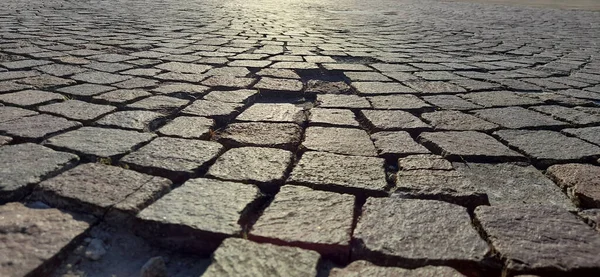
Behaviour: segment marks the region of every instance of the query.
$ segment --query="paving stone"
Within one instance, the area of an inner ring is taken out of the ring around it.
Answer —
[[[597,250],[600,245],[600,235],[575,216],[564,210],[556,207],[535,205],[521,205],[490,206],[480,206],[475,211],[476,218],[494,248],[505,261],[505,270],[508,274],[525,273],[531,273],[543,275],[552,273],[560,275],[581,275],[592,274],[600,268],[600,258],[597,254]]]
[[[239,103],[228,103],[216,101],[197,100],[182,110],[181,113],[188,115],[191,115],[209,117],[219,119],[228,119],[234,116],[244,106]]]
[[[33,192],[32,199],[44,202],[53,207],[72,211],[92,214],[101,217],[109,211],[133,216],[169,190],[172,183],[167,179],[144,174],[114,166],[105,165],[97,163],[89,163],[80,165],[57,176],[41,182]]]
[[[34,67],[42,65],[50,64],[52,62],[42,60],[26,59],[25,60],[21,60],[11,61],[0,63],[0,65],[4,67],[12,70],[17,69],[21,69]]]
[[[256,75],[261,76],[266,76],[279,78],[292,79],[300,79],[300,76],[292,70],[286,69],[265,68],[257,72]]]
[[[56,209],[30,209],[19,203],[11,203],[0,206],[0,216],[3,220],[0,231],[0,275],[5,276],[50,276],[57,262],[61,262],[64,257],[72,247],[83,235],[93,222],[87,218],[77,217],[60,211]]]
[[[270,122],[284,122],[299,123],[305,121],[305,116],[301,107],[292,104],[284,103],[270,104],[272,103],[258,103],[249,107],[235,119],[239,121],[250,121],[257,122],[255,121]]]
[[[363,195],[386,195],[385,189],[387,185],[384,169],[384,160],[379,158],[371,157],[350,156],[321,152],[316,152],[310,151],[303,154],[300,160],[293,170],[288,180],[292,184],[304,185],[318,189]]]
[[[367,99],[367,98],[354,95],[338,95],[322,94],[318,94],[316,102],[317,106],[324,108],[350,108],[348,109],[356,108],[360,109],[361,108],[371,108],[371,105]]]
[[[349,79],[354,82],[363,81],[391,81],[389,78],[382,74],[377,72],[371,72],[367,71],[363,72],[359,72],[347,71],[349,72],[344,72],[344,75]]]
[[[404,171],[411,170],[453,170],[454,168],[450,162],[440,156],[427,154],[420,154],[416,155],[412,155],[398,159],[398,168]]]
[[[247,103],[251,101],[258,94],[258,90],[253,90],[243,89],[245,90],[221,91],[212,91],[203,98],[204,100],[213,101],[225,102],[230,103]]]
[[[210,255],[226,237],[241,235],[242,227],[239,223],[240,219],[248,216],[249,208],[260,196],[259,190],[254,186],[246,184],[222,181],[210,179],[199,178],[189,180],[179,187],[173,190],[140,212],[137,216],[141,221],[137,230],[142,236],[153,238],[154,242],[177,249],[192,251],[201,255]]]
[[[272,63],[272,61],[262,60],[236,60],[231,62],[230,62],[226,65],[231,66],[236,66],[252,68],[262,68],[266,67]]]
[[[409,65],[401,64],[393,64],[381,63],[377,63],[375,64],[371,64],[371,66],[380,71],[385,72],[392,71],[390,72],[402,71],[413,72],[411,71],[415,71],[419,70]]]
[[[184,138],[188,138],[203,139],[208,137],[215,123],[212,119],[202,117],[180,116],[174,119],[164,126],[160,128],[157,132],[162,135],[179,137]]]
[[[26,85],[17,83],[13,81],[4,81],[0,82],[0,93],[17,91],[22,90],[30,89],[34,89],[34,87],[30,85]]]
[[[187,63],[175,62],[167,62],[169,63],[158,64],[160,65],[155,65],[154,67],[165,70],[175,72],[184,73],[201,74],[207,71],[212,68],[211,66],[207,65]]]
[[[303,86],[302,82],[298,80],[292,79],[280,79],[276,78],[262,77],[258,83],[253,86],[254,88],[258,89],[278,91],[287,91],[298,92],[302,90]]]
[[[107,105],[103,105],[88,103],[83,101],[75,100],[68,100],[58,103],[50,104],[39,107],[38,110],[44,112],[61,116],[71,119],[81,121],[93,121],[101,116],[113,111],[117,108]]]
[[[0,80],[5,80],[18,79],[36,76],[40,75],[40,73],[33,70],[21,70],[17,71],[4,71],[0,72]]]
[[[135,102],[131,104],[127,105],[127,107],[148,110],[171,110],[180,108],[186,105],[191,101],[184,99],[166,96],[159,95],[157,96],[151,96]]]
[[[101,85],[91,84],[78,84],[80,85],[75,85],[61,88],[57,89],[57,91],[65,93],[72,95],[81,96],[91,96],[96,95],[116,89],[114,87]]]
[[[545,106],[538,106],[530,107],[530,109],[553,116],[555,118],[572,123],[584,125],[589,124],[600,123],[600,115],[595,115],[591,114],[571,108],[555,105],[547,105]]]
[[[29,193],[34,185],[46,178],[50,177],[71,166],[79,160],[78,156],[68,153],[58,152],[46,147],[30,143],[10,145],[0,147],[0,203],[3,204],[10,201],[18,201]]]
[[[390,132],[384,131],[371,134],[372,139],[379,155],[382,156],[393,156],[413,154],[426,154],[431,152],[426,148],[414,141],[408,132],[402,131],[396,131]]]
[[[81,123],[74,121],[70,121],[63,118],[44,114],[41,114],[32,116],[22,117],[13,120],[0,123],[0,132],[7,134],[13,137],[17,137],[26,140],[40,140],[57,133],[73,129],[82,126]]]
[[[149,131],[154,129],[164,118],[163,114],[157,113],[157,112],[138,110],[131,111],[118,111],[105,116],[96,121],[97,124],[103,126],[115,127],[134,130],[143,131]]]
[[[25,90],[17,92],[4,94],[0,94],[0,102],[21,106],[31,106],[45,103],[53,101],[65,100],[61,94],[44,91],[38,90]]]
[[[78,81],[86,82],[96,84],[112,84],[127,80],[131,78],[131,76],[126,76],[115,74],[98,71],[89,71],[87,72],[79,73],[72,76],[71,78]]]
[[[318,69],[318,65],[314,63],[304,62],[289,62],[284,61],[280,62],[276,62],[269,67],[280,69],[278,68],[289,69]]]
[[[200,95],[207,91],[209,88],[205,86],[193,84],[183,83],[169,83],[165,84],[162,84],[158,87],[152,90],[162,94],[185,93],[196,95]]]
[[[283,181],[287,170],[292,160],[292,153],[288,151],[273,148],[257,147],[242,147],[238,148],[230,149],[218,158],[208,171],[207,176],[214,177],[225,180],[259,183],[269,190]]]
[[[415,116],[407,112],[398,110],[361,110],[361,114],[366,120],[369,125],[369,127],[377,131],[412,130],[417,130],[430,129],[429,125],[423,122]]]
[[[568,90],[564,90],[556,91],[556,93],[576,98],[587,99],[592,100],[596,100],[596,101],[600,100],[600,93],[593,92],[591,91],[574,89],[570,89]]]
[[[336,268],[332,269],[329,276],[332,277],[347,277],[370,276],[387,276],[410,277],[433,277],[437,276],[458,277],[465,277],[460,273],[451,267],[441,266],[428,266],[412,269],[408,269],[397,267],[386,267],[378,266],[364,260],[361,260],[350,263],[346,268]]]
[[[155,87],[159,82],[159,81],[151,79],[145,78],[135,77],[121,82],[115,83],[113,85],[119,88],[126,89],[131,89],[149,87]]]
[[[20,118],[39,114],[37,112],[25,109],[14,107],[4,106],[0,106],[0,123],[6,122]]]
[[[354,113],[350,110],[344,109],[330,109],[314,108],[310,110],[309,121],[310,125],[340,126],[341,127],[359,127],[359,124],[355,117]]]
[[[414,75],[422,78],[426,80],[435,81],[447,81],[451,80],[464,79],[464,77],[460,76],[448,71],[418,71],[420,72],[415,72]]]
[[[126,89],[118,89],[98,95],[93,97],[95,100],[99,100],[108,102],[113,103],[124,103],[152,95],[152,94],[144,90],[138,89],[132,89],[134,90]]]
[[[207,75],[203,74],[182,73],[176,72],[165,72],[167,73],[162,73],[154,76],[154,78],[164,81],[184,82],[197,83],[207,79]]]
[[[597,145],[600,145],[600,126],[595,127],[577,128],[573,128],[563,129],[561,132],[571,135],[575,136],[581,139]]]
[[[241,67],[221,67],[219,68],[214,68],[210,70],[206,73],[206,75],[211,76],[219,76],[231,78],[234,77],[244,77],[251,73],[248,69]]]
[[[499,107],[506,106],[529,105],[536,105],[544,103],[542,100],[530,97],[523,93],[512,92],[508,91],[486,91],[484,92],[477,92],[465,94],[460,95],[461,97],[474,103],[486,107]]]
[[[344,82],[340,81],[334,82],[335,81],[313,80],[309,80],[306,87],[305,92],[311,93],[324,94],[328,93],[331,94],[346,94],[351,93],[351,87]]]
[[[359,95],[366,95],[389,94],[396,94],[411,93],[415,93],[416,91],[410,88],[398,83],[380,82],[354,82],[350,85],[356,89]]]
[[[597,231],[600,232],[600,209],[590,209],[586,210],[580,211],[578,215],[582,218],[583,218],[586,223],[591,226]]]
[[[122,158],[120,162],[124,163],[133,169],[155,175],[158,175],[175,179],[188,177],[193,175],[199,170],[204,170],[208,163],[217,157],[221,152],[223,148],[221,144],[214,142],[206,141],[164,137],[160,137],[155,139],[148,144]]]
[[[547,173],[562,189],[566,190],[570,198],[582,208],[600,208],[600,167],[587,164],[564,164],[562,165],[554,165],[548,168]]]
[[[292,277],[317,276],[317,267],[320,257],[318,253],[310,250],[306,250],[299,248],[283,246],[277,246],[269,244],[259,244],[243,239],[231,238],[225,240],[221,246],[216,250],[213,256],[213,261],[206,271],[203,275],[205,277],[254,275],[259,276],[287,276]]]
[[[376,156],[377,152],[369,136],[364,130],[351,128],[318,127],[310,127],[306,129],[305,138],[302,144],[302,147],[308,150],[322,151],[340,154],[362,156]]]
[[[475,115],[481,118],[508,128],[514,129],[523,128],[530,128],[553,127],[564,126],[566,123],[556,120],[549,116],[519,107],[508,107],[504,108],[495,108],[478,110],[472,111]]]
[[[407,110],[421,110],[425,109],[432,108],[429,104],[425,103],[424,101],[413,95],[390,95],[388,96],[381,96],[369,97],[367,98],[372,105],[374,109],[387,109],[392,110],[396,109]]]
[[[433,126],[435,130],[465,130],[488,131],[500,128],[499,126],[493,123],[483,120],[471,115],[457,111],[434,111],[436,112],[422,114],[421,117],[431,125]]]
[[[524,160],[523,156],[505,146],[490,136],[483,133],[472,131],[450,131],[446,132],[429,132],[421,133],[418,140],[424,145],[430,149],[434,149],[446,158],[459,161],[473,161],[484,160],[488,162],[493,161],[516,160]]]
[[[301,141],[302,129],[299,125],[292,123],[272,123],[250,122],[244,123],[234,123],[230,124],[221,131],[217,133],[216,138],[218,141],[230,147],[257,146],[280,148],[291,150],[295,150],[297,146]]]
[[[525,153],[542,165],[548,165],[559,162],[572,162],[587,159],[593,159],[600,156],[600,147],[588,143],[576,138],[568,137],[557,132],[551,131],[505,130],[501,130],[494,133],[509,145]]]
[[[21,84],[29,85],[35,88],[40,89],[50,88],[60,86],[72,85],[72,84],[76,83],[75,81],[68,79],[61,78],[50,75],[45,74],[43,75],[22,79],[15,81]]]
[[[256,79],[252,78],[233,77],[216,75],[208,78],[200,83],[203,85],[213,87],[221,87],[242,88],[249,88],[254,82],[255,84]]]
[[[75,152],[82,155],[96,157],[112,157],[128,153],[141,144],[155,138],[155,134],[115,129],[91,127],[83,127],[79,129],[55,136],[46,140],[45,144],[53,147]]]
[[[357,243],[354,250],[357,259],[376,260],[379,264],[413,266],[435,265],[474,266],[485,259],[488,254],[489,249],[485,241],[479,237],[478,233],[472,225],[466,208],[441,201],[405,199],[394,197],[390,198],[368,198],[364,206],[353,235]]]
[[[305,187],[286,185],[277,193],[274,200],[266,209],[252,228],[249,235],[251,240],[276,244],[300,247],[316,251],[335,260],[344,261],[349,258],[355,198],[351,195],[313,190]]]
[[[438,81],[410,81],[405,83],[406,85],[419,92],[422,94],[440,94],[461,93],[465,93],[466,91],[465,89],[457,85],[451,83]]]

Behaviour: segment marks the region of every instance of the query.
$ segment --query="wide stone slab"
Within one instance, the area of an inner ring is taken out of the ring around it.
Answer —
[[[217,133],[216,139],[220,142],[230,147],[257,146],[279,148],[291,150],[295,150],[301,139],[302,129],[299,125],[292,123],[275,123],[253,122],[246,122],[242,123],[234,123],[230,124],[221,131]]]
[[[476,104],[486,107],[518,106],[521,105],[532,105],[541,104],[544,102],[542,100],[531,97],[528,97],[526,93],[521,93],[506,91],[485,91],[483,92],[479,92],[464,94],[460,96]]]
[[[141,221],[139,225],[138,232],[144,236],[151,238],[160,244],[174,248],[189,251],[194,251],[198,254],[207,255],[214,251],[224,238],[232,236],[241,236],[242,228],[239,222],[242,218],[246,219],[252,205],[260,196],[259,189],[252,185],[208,179],[199,178],[189,180],[181,186],[173,190],[139,213],[138,217]]]
[[[46,178],[50,177],[71,166],[78,162],[79,158],[73,154],[55,151],[49,148],[40,145],[29,143],[24,144],[10,145],[0,147],[0,204],[21,199],[29,193],[34,185]]]
[[[203,98],[204,100],[213,101],[225,102],[230,103],[246,103],[253,99],[259,92],[256,90],[249,90],[244,90],[220,91],[212,91]]]
[[[399,83],[387,82],[354,82],[350,85],[355,88],[360,95],[377,95],[394,94],[415,93],[416,91]]]
[[[63,118],[45,114],[41,114],[37,115],[24,117],[9,121],[0,123],[0,133],[7,134],[13,137],[17,137],[29,141],[38,141],[57,133],[70,130],[82,126],[82,124],[78,122],[68,120]]]
[[[119,111],[106,115],[95,122],[99,125],[141,131],[149,131],[155,128],[163,119],[164,115],[160,113],[151,111],[137,110],[132,110],[128,111]]]
[[[65,117],[71,119],[81,121],[91,121],[98,118],[103,115],[113,111],[117,108],[107,105],[100,105],[77,100],[68,100],[63,102],[46,105],[38,108],[40,111],[49,113]]]
[[[476,218],[482,228],[482,232],[486,235],[494,248],[505,261],[505,269],[509,274],[530,273],[545,275],[551,274],[565,276],[592,276],[600,270],[600,257],[597,252],[600,245],[600,234],[588,226],[574,215],[562,209],[551,206],[517,204],[519,205],[487,206],[480,206],[475,211]]]
[[[558,121],[549,116],[530,110],[520,107],[508,107],[504,108],[495,108],[472,111],[475,115],[486,120],[500,125],[504,127],[513,129],[526,128],[555,127],[567,125],[564,122]]]
[[[428,132],[422,133],[419,137],[419,141],[428,148],[434,149],[443,156],[449,159],[459,161],[476,161],[480,160],[491,161],[524,160],[523,156],[505,146],[490,136],[486,134],[473,131],[464,131],[462,132],[452,131],[446,132]]]
[[[91,214],[101,217],[109,210],[120,215],[134,215],[167,192],[172,183],[164,178],[147,175],[115,166],[104,165],[99,163],[90,163],[80,165],[57,176],[44,181],[35,189],[31,199],[43,201],[53,207],[66,210]]]
[[[384,159],[372,157],[350,156],[321,152],[310,151],[303,154],[301,159],[293,170],[288,180],[290,183],[308,186],[317,189],[361,195],[387,195],[385,188],[388,186],[384,169]]]
[[[226,120],[231,118],[233,115],[237,114],[239,109],[241,109],[243,105],[240,103],[231,103],[215,101],[197,100],[182,110],[182,113],[188,115],[200,116]]]
[[[317,97],[316,105],[322,108],[345,108],[349,109],[360,108],[367,108],[365,109],[371,108],[371,105],[367,98],[354,95],[344,95],[320,94]]]
[[[19,106],[29,106],[36,105],[52,101],[57,101],[65,99],[61,94],[44,91],[38,90],[26,90],[17,92],[4,94],[0,95],[0,102],[11,104]]]
[[[581,139],[600,146],[600,126],[595,126],[597,127],[575,128],[563,129],[561,132],[574,136],[575,136]]]
[[[301,107],[291,104],[284,103],[282,104],[258,103],[253,105],[240,114],[236,119],[237,121],[268,122],[283,122],[300,123],[305,120],[305,116]]]
[[[222,150],[223,146],[216,142],[198,140],[164,137],[159,137],[152,141],[148,144],[122,158],[120,162],[126,164],[132,168],[149,174],[158,175],[174,179],[192,176],[200,170],[206,170],[207,163],[215,159]]]
[[[322,127],[310,127],[306,129],[304,142],[302,143],[302,147],[308,150],[320,151],[341,154],[361,156],[376,156],[377,152],[366,131],[360,129],[346,128]]]
[[[151,110],[164,111],[174,110],[186,105],[190,102],[189,100],[173,97],[161,95],[157,95],[159,96],[154,96],[148,97],[128,105],[127,107],[137,109]]]
[[[194,139],[206,138],[209,136],[211,129],[215,124],[214,120],[208,118],[200,117],[184,116],[180,116],[175,118],[157,131],[159,134],[167,136],[172,136],[184,138],[196,138]]]
[[[359,123],[356,119],[355,114],[351,110],[347,109],[334,109],[314,108],[310,110],[309,123],[311,125],[329,126],[352,127],[359,127]]]
[[[393,277],[391,276],[402,277],[436,277],[440,276],[449,277],[465,277],[465,276],[451,267],[443,266],[428,266],[412,269],[408,269],[397,267],[388,267],[378,266],[364,260],[361,260],[353,262],[344,268],[336,268],[332,269],[329,275],[331,277],[349,277],[370,276]]]
[[[0,206],[0,242],[0,276],[50,276],[55,268],[56,263],[60,263],[70,248],[86,231],[92,223],[89,219],[77,218],[70,214],[65,213],[55,209],[30,209],[19,203],[11,203]]]
[[[361,114],[366,120],[370,128],[377,131],[396,131],[419,130],[430,129],[431,127],[412,114],[404,111],[396,110],[361,110]]]
[[[472,224],[466,208],[456,205],[444,202],[432,200],[417,200],[392,197],[393,198],[369,198],[364,206],[353,236],[356,241],[355,252],[356,258],[375,261],[379,264],[390,265],[418,266],[431,265],[474,266],[485,259],[488,254],[489,249],[485,241],[481,239]]]
[[[469,114],[464,113],[457,111],[447,111],[437,111],[430,113],[425,113],[420,116],[437,130],[453,130],[457,131],[462,130],[489,131],[499,128],[498,125],[481,119]]]
[[[432,107],[416,96],[412,95],[390,95],[388,96],[382,96],[368,97],[368,99],[372,105],[374,109],[387,109],[396,110],[394,109],[403,110],[416,110],[431,109]]]
[[[277,193],[273,201],[262,214],[251,230],[249,236],[251,240],[291,246],[296,246],[317,251],[322,254],[338,261],[346,261],[350,253],[350,240],[354,210],[354,196],[343,194],[313,190],[306,187],[286,185]]]
[[[56,136],[46,140],[45,144],[61,149],[73,152],[90,157],[94,159],[100,157],[112,157],[128,153],[143,143],[151,140],[156,136],[155,134],[115,129],[91,127],[82,127],[82,128]]]
[[[213,256],[211,264],[202,276],[207,277],[234,276],[275,276],[298,277],[317,276],[317,264],[319,263],[320,257],[317,252],[293,247],[279,246],[268,244],[261,244],[242,239],[234,238],[230,238],[225,240],[215,252]]]
[[[36,112],[29,110],[16,107],[4,106],[0,106],[0,123],[8,122],[9,121],[23,117],[25,117],[40,114]]]
[[[600,167],[587,164],[562,164],[560,165],[554,165],[548,168],[547,173],[562,189],[566,190],[570,198],[582,208],[600,208]]]

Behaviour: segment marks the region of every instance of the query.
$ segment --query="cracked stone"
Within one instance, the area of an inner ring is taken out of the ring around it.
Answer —
[[[555,105],[549,105],[545,106],[539,106],[531,107],[530,109],[543,113],[550,115],[561,120],[566,121],[571,123],[584,125],[589,124],[600,123],[600,116],[591,114],[571,108]]]
[[[408,132],[402,131],[392,131],[390,132],[384,131],[371,134],[372,139],[379,155],[384,156],[393,156],[413,154],[426,154],[431,152],[426,148],[414,141]]]
[[[547,173],[563,190],[566,190],[570,198],[582,208],[600,208],[600,167],[587,164],[563,164],[561,165],[554,165],[548,168]]]
[[[364,130],[351,128],[316,127],[310,127],[306,129],[304,141],[301,146],[308,150],[322,151],[340,154],[363,156],[376,156],[377,152],[368,134]]]
[[[157,132],[162,135],[179,137],[184,138],[194,138],[199,139],[206,138],[209,136],[211,128],[214,126],[215,122],[211,119],[202,117],[181,116],[174,119],[158,130]]]
[[[223,130],[217,133],[216,139],[220,142],[230,147],[257,146],[281,148],[289,150],[294,150],[301,140],[302,129],[299,125],[292,123],[273,123],[251,122],[245,123],[236,123],[230,124]]]
[[[83,101],[75,100],[69,100],[58,103],[51,104],[39,107],[38,110],[49,113],[65,117],[71,119],[81,121],[92,121],[106,114],[115,110],[116,108],[112,106],[107,105],[103,105],[88,103]]]
[[[417,130],[430,129],[429,125],[423,122],[415,116],[407,112],[398,110],[361,110],[361,113],[365,118],[370,127],[371,128],[377,131],[412,130]]]
[[[496,140],[492,137],[486,134],[473,131],[449,131],[447,132],[429,132],[421,133],[419,140],[422,144],[431,149],[433,148],[443,156],[449,159],[459,161],[474,161],[483,160],[488,161],[523,160],[524,157]]]
[[[24,117],[0,123],[0,131],[13,137],[17,137],[28,140],[40,140],[57,133],[73,129],[82,126],[81,123],[74,121],[70,121],[61,117],[44,114],[37,115]]]
[[[575,128],[563,129],[561,132],[574,136],[575,136],[581,139],[597,145],[600,145],[600,126],[596,126],[598,127]]]
[[[36,90],[26,90],[17,92],[4,94],[0,95],[0,102],[11,104],[19,106],[30,106],[37,105],[53,101],[65,100],[61,94],[44,91]]]
[[[17,119],[24,117],[31,116],[39,114],[37,112],[25,109],[14,107],[4,106],[0,106],[0,123],[11,121]]]

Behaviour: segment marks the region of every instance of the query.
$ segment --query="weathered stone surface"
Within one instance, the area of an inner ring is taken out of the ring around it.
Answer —
[[[330,109],[314,108],[310,110],[309,121],[310,125],[339,126],[344,127],[359,127],[359,124],[355,117],[354,113],[350,110],[344,109]]]
[[[292,153],[288,151],[273,148],[257,147],[243,147],[232,149],[220,156],[217,160],[210,168],[207,175],[221,179],[236,181],[247,181],[259,183],[269,187],[276,185],[284,180],[286,171],[292,160]]]
[[[114,111],[116,108],[112,106],[95,104],[77,100],[68,100],[63,102],[46,105],[38,108],[40,111],[49,113],[65,117],[70,119],[82,121],[91,121],[101,116],[110,112]]]
[[[368,135],[365,131],[360,129],[346,128],[320,127],[310,127],[306,129],[305,139],[302,145],[306,149],[311,150],[329,152],[340,154],[363,156],[376,156],[377,153],[373,144]]]
[[[26,90],[17,92],[4,94],[0,95],[0,102],[21,106],[29,106],[41,104],[48,102],[53,101],[63,100],[64,98],[61,94],[44,91],[38,90]]]
[[[78,81],[86,82],[96,84],[112,84],[120,82],[131,78],[131,76],[126,76],[115,74],[98,71],[89,71],[87,72],[79,73],[72,76],[71,78]]]
[[[249,236],[251,240],[291,246],[296,246],[317,251],[339,261],[347,260],[350,253],[350,238],[352,230],[354,207],[354,196],[329,192],[319,191],[304,187],[286,185],[277,193],[273,201],[262,214],[251,230]]]
[[[229,118],[238,112],[238,111],[243,105],[239,103],[230,103],[215,101],[197,100],[182,110],[183,114],[216,118],[218,119],[223,118]]]
[[[600,209],[590,209],[586,210],[580,211],[578,215],[585,220],[587,224],[593,227],[596,231],[600,232]]]
[[[600,258],[597,254],[597,250],[600,245],[600,234],[589,227],[575,216],[564,210],[553,206],[527,205],[518,205],[488,206],[480,206],[475,211],[476,218],[494,248],[506,262],[505,266],[509,274],[522,273],[531,273],[543,275],[550,273],[582,276],[588,274],[593,275],[600,267]]]
[[[415,130],[430,129],[429,125],[423,122],[415,116],[407,112],[398,110],[361,110],[361,114],[365,117],[370,127],[371,128],[377,131],[386,130],[386,131],[403,130]]]
[[[587,124],[600,123],[600,115],[595,115],[591,114],[571,108],[555,105],[547,105],[545,106],[539,106],[531,107],[530,109],[543,113],[547,114],[564,121],[570,122],[576,124],[586,125]]]
[[[313,80],[309,80],[306,87],[305,92],[311,93],[324,94],[328,93],[331,94],[343,94],[350,93],[351,87],[344,82],[340,81],[334,82],[335,81]]]
[[[95,158],[100,157],[112,157],[128,153],[142,143],[149,141],[155,137],[155,134],[137,132],[124,130],[92,127],[82,127],[80,129],[55,136],[47,140],[45,144]]]
[[[295,147],[299,144],[301,139],[302,129],[299,125],[292,123],[274,123],[252,122],[236,123],[230,124],[224,129],[217,133],[216,139],[220,142],[230,147],[257,146],[280,148],[291,150],[295,150]]]
[[[266,90],[281,91],[285,91],[298,92],[302,90],[303,86],[302,82],[298,80],[294,79],[280,79],[276,78],[262,77],[258,83],[253,86],[254,88],[259,89]]]
[[[65,131],[76,128],[82,125],[81,123],[74,121],[70,121],[63,118],[45,114],[40,114],[38,115],[24,117],[0,123],[0,132],[27,140],[40,140],[59,132]]]
[[[42,201],[53,207],[67,210],[92,214],[101,217],[110,209],[116,212],[134,215],[167,192],[172,184],[169,180],[144,174],[114,166],[110,166],[97,163],[90,163],[80,165],[57,176],[41,182],[33,192],[32,199]]]
[[[455,93],[463,93],[467,91],[463,88],[451,83],[439,81],[429,81],[431,82],[423,81],[410,81],[404,83],[410,87],[423,94],[432,94]]]
[[[586,159],[591,159],[600,156],[600,147],[588,143],[576,138],[566,136],[557,132],[540,130],[539,131],[517,130],[501,130],[493,133],[498,136],[509,145],[518,149],[542,164],[547,165],[554,163],[561,162],[576,161]]]
[[[355,88],[360,95],[366,95],[389,94],[396,94],[411,93],[415,93],[415,90],[398,83],[384,82],[354,82],[350,85]]]
[[[340,95],[322,94],[318,94],[316,102],[317,106],[324,108],[346,108],[350,109],[355,108],[371,108],[371,104],[369,102],[365,97],[361,97],[356,95]]]
[[[411,170],[452,170],[454,169],[452,165],[448,160],[444,159],[440,156],[425,154],[420,154],[418,155],[412,155],[402,158],[398,159],[398,165],[399,169],[404,171]]]
[[[268,244],[259,244],[247,240],[235,238],[231,238],[225,240],[221,246],[216,250],[213,256],[213,262],[202,276],[207,277],[230,276],[285,276],[294,277],[317,276],[317,267],[320,257],[318,253],[313,251],[293,247],[279,246]]]
[[[482,106],[487,107],[516,106],[521,105],[531,105],[542,104],[543,102],[542,100],[526,96],[526,94],[522,93],[513,92],[507,91],[487,91],[483,92],[479,92],[464,94],[460,96],[470,101]]]
[[[223,147],[219,143],[207,141],[176,138],[160,137],[155,139],[148,144],[124,157],[119,161],[137,170],[151,174],[174,178],[191,176],[198,170],[206,166],[208,162],[214,159],[221,152]]]
[[[566,123],[556,120],[551,117],[520,107],[508,107],[504,108],[499,108],[485,109],[473,111],[475,115],[486,120],[512,129],[532,127],[541,127],[564,126]]]
[[[38,113],[34,111],[29,110],[15,107],[4,106],[0,106],[0,123],[7,122],[16,119],[28,116],[37,115]]]
[[[518,160],[524,160],[523,156],[505,146],[490,136],[483,133],[472,131],[465,131],[461,132],[455,131],[449,131],[447,132],[428,132],[422,133],[419,137],[420,142],[431,149],[435,149],[443,156],[452,160],[463,161],[473,161],[482,160],[489,161]]]
[[[181,116],[175,118],[164,126],[160,128],[157,132],[162,135],[179,137],[184,138],[204,138],[208,137],[211,129],[215,125],[214,120],[207,118],[201,117]]]
[[[154,66],[154,67],[165,70],[173,72],[186,73],[200,74],[205,72],[212,68],[211,66],[206,65],[189,63],[175,62],[167,62],[169,63],[165,63]]]
[[[54,263],[59,262],[69,249],[73,242],[79,239],[86,231],[92,223],[90,219],[76,218],[72,215],[62,212],[56,209],[30,209],[19,203],[11,203],[0,206],[0,217],[3,221],[0,225],[0,276],[49,276],[55,267]]]
[[[162,94],[185,93],[196,95],[200,95],[210,88],[204,86],[195,84],[183,83],[167,83],[161,85],[153,90],[154,91]]]
[[[46,147],[30,143],[24,143],[26,144],[10,145],[0,147],[0,204],[21,199],[29,193],[33,185],[41,181],[46,178],[50,177],[75,164],[79,159],[77,156],[69,153],[58,152]]]
[[[379,158],[369,157],[349,156],[320,152],[309,151],[304,154],[292,172],[288,180],[289,183],[309,186],[325,190],[363,195],[386,195],[385,189],[387,185],[384,169],[384,160]]]
[[[232,103],[247,103],[252,99],[258,94],[258,90],[253,90],[243,89],[245,90],[221,91],[213,91],[206,95],[203,99],[210,101],[216,101]]]
[[[563,165],[554,165],[548,168],[547,173],[558,185],[566,191],[573,201],[583,208],[600,208],[600,167],[587,164],[565,164]]]
[[[216,249],[223,239],[230,236],[240,236],[243,227],[238,223],[242,217],[246,217],[249,211],[248,207],[260,197],[259,189],[252,185],[200,178],[189,180],[181,186],[173,190],[140,212],[137,217],[141,220],[138,231],[141,235],[151,237],[160,244],[167,245],[174,248],[207,255]]]
[[[465,207],[434,200],[417,200],[392,197],[390,198],[369,198],[365,204],[353,235],[357,242],[355,251],[356,258],[376,261],[380,264],[420,266],[429,265],[443,265],[472,266],[481,261],[487,256],[489,249],[485,241],[481,239],[472,224]]]
[[[384,131],[371,134],[371,138],[373,141],[379,155],[386,156],[406,155],[411,154],[422,154],[431,153],[427,149],[413,140],[409,133],[403,131],[399,131],[389,132]]]
[[[563,129],[561,132],[571,135],[575,136],[581,139],[597,145],[600,145],[600,126],[595,127],[575,128],[573,128]]]
[[[406,269],[398,267],[387,267],[377,266],[369,262],[363,260],[359,260],[351,263],[351,264],[344,268],[336,268],[332,269],[329,275],[331,277],[349,277],[372,276],[389,277],[393,276],[400,277],[436,277],[440,276],[451,277],[465,277],[460,273],[451,267],[441,266],[427,266],[414,269]]]
[[[134,110],[130,111],[118,111],[105,116],[96,121],[97,124],[104,126],[116,127],[120,128],[136,130],[141,131],[149,131],[155,129],[156,125],[162,121],[164,116],[160,113],[156,112],[139,110]]]
[[[170,110],[177,109],[187,104],[191,101],[184,99],[166,96],[160,95],[158,96],[152,96],[138,101],[128,105],[128,107],[133,108],[149,110]]]
[[[388,109],[395,110],[393,109],[410,110],[420,110],[428,108],[431,108],[431,106],[422,100],[415,96],[406,94],[408,95],[392,95],[382,96],[368,97],[368,99],[371,103],[374,109]]]
[[[348,72],[344,72],[344,75],[349,79],[354,82],[361,81],[391,81],[389,78],[382,74],[377,72],[363,71],[365,72],[354,72],[350,71]]]
[[[303,112],[303,108],[292,104],[282,103],[284,104],[257,103],[248,108],[237,117],[236,120],[241,121],[251,121],[274,122],[286,122],[299,123],[305,121],[305,116]]]
[[[72,95],[83,96],[91,96],[114,90],[116,88],[109,86],[93,84],[78,84],[80,85],[75,85],[61,88],[57,89],[57,91],[65,93]]]
[[[218,76],[213,76],[201,82],[202,85],[213,87],[221,87],[242,88],[248,88],[257,80],[253,78],[234,77],[224,76],[216,75]]]
[[[499,126],[495,124],[478,118],[472,115],[467,114],[457,111],[434,111],[436,112],[422,114],[421,117],[427,121],[433,126],[435,130],[454,130],[459,131],[465,130],[488,131],[493,130],[499,128]]]

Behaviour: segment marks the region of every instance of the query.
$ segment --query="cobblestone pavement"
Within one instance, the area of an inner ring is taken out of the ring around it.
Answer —
[[[600,50],[600,16],[599,12],[418,0],[377,1],[320,0],[204,0],[2,0],[0,10],[0,276],[500,276],[600,276]]]

